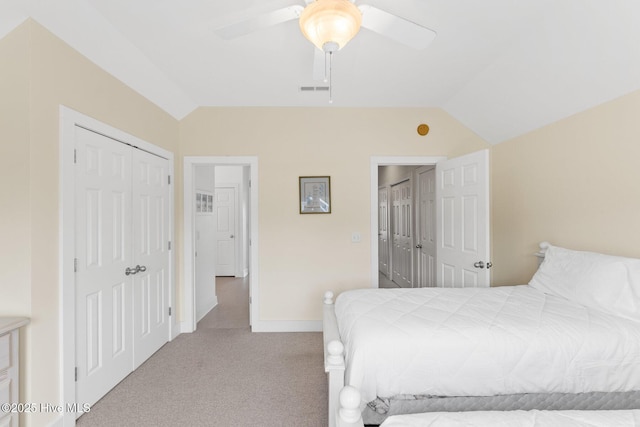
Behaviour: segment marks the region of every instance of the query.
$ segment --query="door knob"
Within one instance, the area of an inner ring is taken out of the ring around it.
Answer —
[[[231,236],[230,234],[230,238],[234,238],[234,237],[233,233]]]
[[[423,246],[421,244],[417,244],[415,247],[419,249],[421,249]]]
[[[127,267],[125,271],[125,275],[131,275],[136,274],[139,272],[145,272],[147,268],[144,266],[136,265],[135,267],[131,268],[132,267]]]
[[[473,264],[475,268],[484,268],[485,266],[484,262],[482,261],[478,261]]]

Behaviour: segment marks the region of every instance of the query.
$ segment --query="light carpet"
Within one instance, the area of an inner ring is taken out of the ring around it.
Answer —
[[[327,425],[327,387],[323,364],[322,333],[251,333],[248,327],[215,327],[226,323],[211,321],[210,316],[220,316],[214,312],[224,305],[222,300],[218,306],[199,323],[197,331],[192,334],[183,334],[167,344],[92,407],[90,411],[78,419],[78,426],[266,426],[323,427]]]

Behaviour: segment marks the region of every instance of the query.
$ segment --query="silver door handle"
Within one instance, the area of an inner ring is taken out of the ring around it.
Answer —
[[[131,275],[136,274],[139,272],[145,272],[147,268],[144,266],[136,265],[135,267],[131,268],[132,267],[127,267],[125,271],[125,275]]]
[[[423,246],[421,244],[417,244],[415,247],[419,249],[421,249]]]
[[[484,268],[485,266],[484,262],[483,261],[479,261],[475,263],[472,265],[476,268]]]

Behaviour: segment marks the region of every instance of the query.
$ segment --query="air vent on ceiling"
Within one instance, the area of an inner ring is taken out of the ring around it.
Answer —
[[[303,92],[326,92],[330,90],[329,86],[300,86],[300,91]]]

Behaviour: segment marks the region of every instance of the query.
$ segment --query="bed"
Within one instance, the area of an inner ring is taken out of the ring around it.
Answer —
[[[640,409],[640,260],[578,251],[542,244],[545,258],[529,284],[491,288],[455,289],[432,288],[410,289],[363,289],[344,292],[334,301],[331,293],[325,294],[325,369],[328,373],[330,424],[335,425],[335,415],[340,408],[339,394],[344,385],[354,387],[360,394],[359,405],[365,424],[381,424],[387,417],[399,414],[442,411],[503,410]]]

